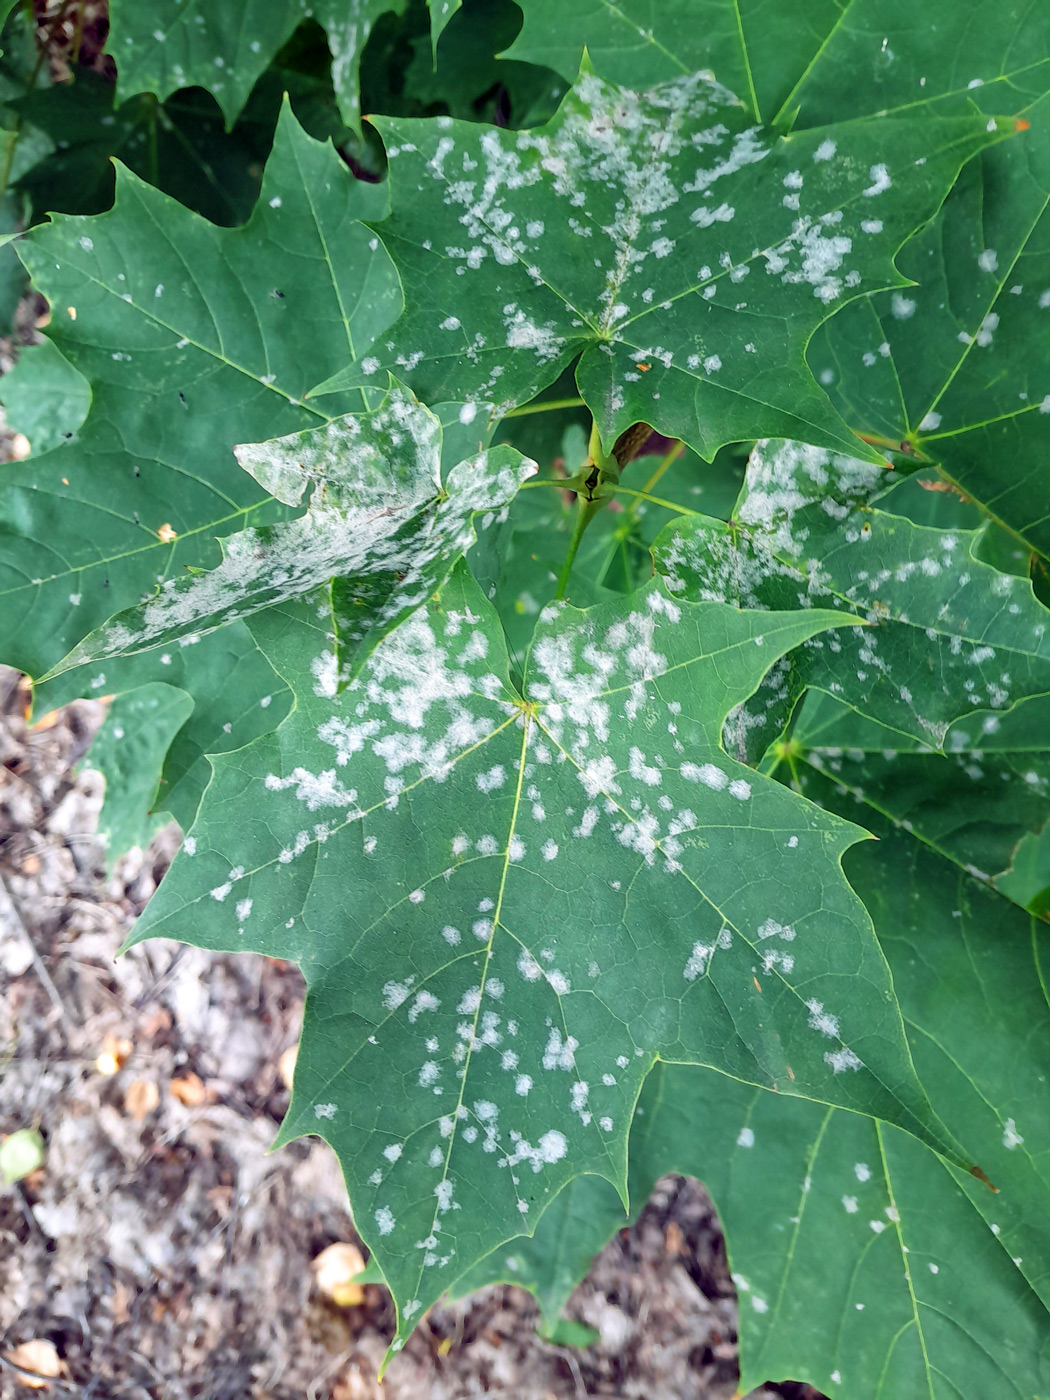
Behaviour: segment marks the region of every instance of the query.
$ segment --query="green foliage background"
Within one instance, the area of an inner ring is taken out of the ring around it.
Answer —
[[[233,0],[199,11],[170,0],[112,0],[106,53],[49,52],[25,5],[3,7],[1,220],[25,235],[0,250],[0,316],[7,326],[28,283],[48,301],[51,323],[0,386],[8,420],[33,451],[0,471],[0,658],[32,676],[38,712],[85,694],[115,697],[88,760],[106,775],[103,828],[112,858],[175,817],[184,847],[135,932],[297,960],[309,985],[294,1096],[280,1139],[321,1132],[339,1153],[360,1232],[399,1309],[395,1351],[435,1299],[502,1278],[533,1289],[549,1333],[590,1259],[669,1169],[702,1177],[718,1205],[741,1302],[742,1388],[792,1376],[844,1397],[1050,1396],[1050,1017],[1044,964],[1050,901],[1050,643],[1046,602],[1050,531],[1050,11],[1015,0],[858,0],[620,0],[442,0]]]

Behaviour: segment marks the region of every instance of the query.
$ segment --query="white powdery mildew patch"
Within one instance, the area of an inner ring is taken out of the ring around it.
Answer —
[[[472,614],[447,616],[441,637],[426,615],[418,612],[385,638],[373,654],[366,669],[318,728],[317,738],[334,751],[335,771],[352,763],[355,755],[367,750],[380,759],[386,771],[385,787],[390,805],[396,805],[398,792],[420,778],[444,779],[457,755],[491,734],[501,714],[513,714],[513,705],[503,701],[503,683],[487,669],[488,636],[475,625],[481,620]],[[477,777],[477,786],[484,792],[496,791],[508,777],[501,765],[493,765]],[[464,833],[452,840],[452,855],[464,856],[473,843]],[[267,786],[289,786],[291,780],[281,780]],[[478,704],[478,696],[489,697],[494,703]],[[495,854],[499,844],[491,837],[491,854]],[[488,848],[481,837],[477,848],[484,853]],[[325,780],[328,769],[317,776]]]
[[[880,703],[906,711],[918,736],[939,746],[962,698],[975,708],[1002,709],[1019,700],[1017,662],[1028,672],[1035,657],[1048,662],[1044,610],[1021,580],[998,573],[972,556],[974,534],[945,533],[904,522],[875,508],[876,500],[894,484],[879,467],[794,442],[760,442],[752,454],[733,532],[706,525],[683,525],[661,550],[660,565],[674,594],[754,608],[852,605],[854,614],[877,626],[810,639],[803,648],[816,663],[822,653],[853,656],[856,683],[868,699],[876,682]],[[778,662],[734,721],[725,745],[746,755],[748,729],[767,724],[767,715],[788,699],[787,674]],[[918,667],[931,667],[942,683],[921,697],[912,690]],[[850,690],[850,674],[840,663],[825,687],[839,696]],[[939,427],[940,417],[933,412],[923,420],[924,430]],[[1009,603],[989,606],[988,593]],[[1028,679],[1026,694],[1039,684]]]
[[[729,777],[723,770],[711,763],[698,764],[688,761],[681,764],[679,769],[681,776],[688,781],[700,783],[715,791],[725,790],[729,783]]]
[[[356,806],[357,790],[345,788],[336,775],[334,767],[315,774],[298,765],[287,778],[272,773],[266,776],[265,786],[268,791],[294,790],[296,798],[311,811],[326,807],[349,808],[351,816],[358,817],[364,814]],[[287,848],[288,855],[283,850],[279,859],[292,859],[297,852],[298,840],[295,847]]]
[[[519,1133],[510,1133],[511,1139],[514,1143],[514,1148],[504,1159],[505,1165],[513,1167],[522,1162],[529,1163],[534,1173],[538,1173],[545,1165],[553,1165],[567,1156],[568,1146],[565,1136],[559,1130],[551,1129],[542,1134],[535,1147]]]
[[[818,999],[809,999],[806,1004],[809,1015],[809,1027],[828,1039],[839,1038],[839,1018],[827,1011]],[[835,1074],[851,1070],[859,1070],[864,1062],[847,1046],[841,1046],[839,1049],[825,1053],[823,1058]]]
[[[593,240],[590,251],[601,276],[596,295],[598,329],[606,336],[635,309],[662,303],[677,276],[671,256],[677,242],[666,227],[672,209],[677,229],[687,219],[700,228],[729,223],[736,212],[728,202],[710,198],[719,182],[768,155],[772,145],[757,127],[731,133],[744,116],[741,102],[707,75],[695,74],[658,85],[641,94],[618,88],[591,74],[583,74],[549,128],[512,135],[489,131],[458,148],[454,136],[442,136],[418,173],[441,183],[445,205],[456,211],[462,234],[453,235],[441,251],[463,277],[493,264],[513,270],[504,285],[519,287],[523,270],[534,286],[560,285],[564,249],[551,230],[566,225],[578,239]],[[529,310],[513,295],[502,306],[504,346],[530,354],[539,367],[565,354],[572,328]],[[501,348],[480,332],[468,338],[465,354],[477,364],[482,353]],[[553,197],[566,207],[559,219],[532,217],[537,206]],[[497,364],[476,392],[493,395],[501,365]]]
[[[550,1027],[547,1044],[543,1053],[542,1063],[544,1070],[562,1069],[567,1071],[575,1068],[575,1053],[579,1048],[579,1041],[571,1035],[563,1036],[561,1031],[556,1027]]]
[[[530,695],[544,704],[544,721],[557,742],[582,755],[592,739],[603,746],[610,740],[612,712],[609,691],[618,691],[617,712],[629,719],[635,718],[646,697],[646,684],[666,670],[667,658],[658,650],[655,639],[659,624],[656,608],[650,606],[648,611],[635,610],[598,632],[591,621],[539,635],[533,647]],[[586,757],[580,767],[593,774],[595,783],[611,782],[606,755],[601,755],[589,769]],[[642,767],[650,768],[638,751]]]
[[[445,499],[440,499],[441,428],[436,417],[396,385],[378,411],[348,416],[315,429],[266,442],[235,447],[239,463],[285,505],[307,505],[305,515],[265,530],[247,529],[226,539],[222,564],[205,574],[168,580],[155,597],[92,634],[77,651],[85,658],[136,652],[192,631],[198,635],[271,605],[302,595],[338,574],[347,595],[336,603],[336,621],[342,642],[353,644],[372,628],[379,634],[429,597],[439,573],[473,541],[472,515],[504,506],[536,465],[499,449],[460,464],[449,473]],[[333,694],[341,676],[333,661],[317,670],[317,693]]]
[[[870,198],[875,197],[883,193],[892,186],[892,180],[887,166],[883,163],[878,163],[871,166],[869,172],[871,184],[863,190],[863,195]]]
[[[837,1017],[825,1011],[823,1004],[818,1000],[812,999],[807,1002],[807,1008],[809,1012],[809,1022],[810,1028],[818,1031],[823,1035],[830,1038],[837,1038],[839,1033],[839,1022]]]
[[[717,949],[729,949],[732,945],[732,931],[727,927],[722,927],[714,943],[706,944],[699,941],[695,942],[689,958],[683,969],[683,977],[686,981],[693,982],[708,972]]]
[[[374,1212],[375,1223],[380,1235],[385,1236],[390,1234],[394,1231],[397,1222],[389,1207],[381,1207]]]
[[[627,745],[622,771],[609,748],[615,727],[629,728],[653,698],[652,683],[667,669],[667,659],[657,643],[660,626],[674,626],[682,610],[660,590],[652,589],[643,606],[605,625],[589,620],[551,632],[541,626],[531,654],[530,697],[542,703],[543,726],[572,759],[576,775],[589,800],[570,829],[575,840],[587,840],[600,831],[610,831],[621,845],[636,852],[652,865],[662,853],[666,869],[676,869],[682,834],[696,827],[698,818],[689,810],[676,811],[672,797],[661,790],[676,783],[680,744],[674,737],[674,710],[660,701],[667,715],[667,744],[674,756],[674,768],[658,747]],[[744,801],[751,791],[743,780],[737,780],[732,795]],[[646,797],[630,795],[639,789]]]
[[[773,937],[779,937],[785,941],[793,941],[796,937],[796,931],[792,925],[784,925],[769,917],[756,930],[757,937],[761,940]]]
[[[769,154],[756,128],[732,137],[720,117],[731,113],[734,124],[739,120],[740,104],[729,92],[700,74],[655,86],[643,95],[625,91],[586,73],[564,105],[554,131],[521,133],[514,151],[500,152],[518,179],[542,179],[555,194],[585,214],[582,227],[596,227],[588,204],[608,206],[608,190],[616,191],[614,216],[600,224],[600,231],[609,245],[598,261],[604,272],[604,285],[599,294],[601,332],[606,335],[631,312],[653,271],[675,248],[675,240],[662,233],[661,217],[691,193],[703,196],[716,181]],[[734,210],[723,201],[714,211],[698,204],[691,214],[698,226],[731,221]],[[695,153],[709,159],[683,182],[681,159]]]
[[[884,486],[884,475],[880,467],[803,443],[787,441],[774,443],[762,442],[749,460],[745,490],[738,516],[769,552],[797,557],[803,554],[811,532],[804,521],[795,521],[800,511],[817,505],[832,518],[842,519]],[[810,592],[825,586],[826,575],[811,584]]]
[[[243,877],[245,872],[243,867],[238,866],[231,869],[227,880],[209,891],[211,896],[216,902],[223,903],[231,892],[234,885]]]
[[[786,285],[806,283],[812,286],[814,296],[826,304],[839,298],[845,288],[859,286],[860,274],[853,272],[838,275],[847,257],[853,250],[852,235],[832,231],[842,216],[840,211],[834,211],[815,220],[808,217],[800,218],[791,234],[776,246],[763,252],[767,273],[776,276]]]
[[[681,872],[684,851],[698,842],[687,838],[704,824],[691,807],[679,805],[682,780],[724,795],[733,802],[746,803],[752,799],[752,782],[716,763],[681,758],[686,750],[677,733],[682,703],[663,698],[658,682],[669,666],[660,635],[672,642],[682,617],[682,607],[655,585],[644,594],[640,604],[610,622],[594,618],[567,624],[558,608],[551,608],[541,619],[530,658],[529,698],[541,703],[541,723],[572,761],[572,770],[588,798],[586,806],[570,808],[572,837],[578,841],[610,836],[652,866],[661,861],[664,872]],[[644,713],[647,736],[643,745],[622,742]],[[555,632],[548,626],[555,621],[564,624]]]

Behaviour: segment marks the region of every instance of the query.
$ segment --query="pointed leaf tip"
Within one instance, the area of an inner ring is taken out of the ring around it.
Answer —
[[[983,1183],[995,1194],[999,1194],[999,1188],[993,1184],[984,1171],[978,1165],[971,1165],[969,1169],[970,1174]]]

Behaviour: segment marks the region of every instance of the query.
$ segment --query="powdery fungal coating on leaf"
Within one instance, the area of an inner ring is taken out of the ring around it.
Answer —
[[[233,444],[279,436],[322,423],[330,415],[302,401],[313,383],[366,352],[401,309],[396,273],[382,249],[369,250],[370,233],[356,218],[385,208],[385,194],[349,178],[332,145],[312,140],[283,106],[255,211],[241,227],[220,229],[118,164],[115,208],[105,215],[40,224],[20,247],[36,285],[57,310],[51,332],[75,384],[106,382],[105,395],[96,392],[86,420],[67,423],[57,448],[10,468],[0,489],[4,519],[18,522],[18,569],[3,571],[5,658],[39,678],[93,629],[152,595],[164,579],[215,567],[221,557],[216,537],[273,519],[276,513],[257,483],[237,465]],[[140,434],[114,433],[114,423],[148,400],[153,405]],[[339,400],[338,411],[361,405],[361,394]],[[90,306],[81,295],[85,284],[98,289]],[[54,551],[61,533],[77,548]],[[339,262],[325,259],[332,246],[339,247]],[[17,502],[36,502],[28,513]]]
[[[491,607],[461,565],[431,601],[377,645],[360,675],[341,693],[315,683],[335,642],[316,598],[261,614],[251,623],[262,648],[295,689],[296,707],[277,732],[219,765],[196,829],[197,855],[176,864],[153,909],[154,932],[193,916],[217,943],[233,935],[236,904],[253,901],[237,946],[267,947],[272,926],[285,953],[303,958],[311,982],[288,1134],[318,1130],[317,1105],[339,1104],[324,1130],[341,1156],[365,1236],[380,1245],[383,1270],[397,1298],[426,1306],[473,1260],[534,1223],[564,1181],[586,1170],[620,1183],[636,1089],[658,1053],[723,1065],[727,1073],[899,1118],[923,1131],[924,1100],[910,1084],[903,1034],[887,1036],[885,967],[866,919],[837,863],[854,830],[730,759],[719,744],[724,714],[755,687],[773,658],[836,620],[815,610],[780,618],[676,601],[658,581],[617,603],[585,613],[557,604],[541,617],[521,692],[509,682],[505,642]],[[835,1005],[836,1027],[813,1033],[812,999]],[[798,830],[816,833],[807,855],[785,843]],[[255,800],[247,813],[233,794],[248,781]],[[866,995],[841,996],[844,973]],[[221,904],[207,891],[228,885]]]
[[[388,615],[381,565],[392,562],[407,610],[428,595],[413,571],[450,504],[425,482],[406,507],[420,533],[385,534],[389,472],[341,503],[320,433],[317,461],[300,462],[301,436],[260,450],[259,475],[285,502],[354,514],[380,571],[375,594],[329,587],[258,622],[296,690],[297,713],[279,736],[225,760],[181,865],[202,864],[185,922],[215,944],[296,953],[311,983],[310,1022],[292,1127],[320,1123],[347,1159],[361,1221],[389,1254],[402,1319],[417,1319],[441,1282],[515,1228],[530,1229],[562,1181],[588,1169],[623,1184],[623,1137],[640,1076],[658,1053],[726,1068],[707,1113],[681,1087],[665,1103],[714,1173],[729,1160],[744,1207],[732,1228],[744,1318],[771,1361],[788,1330],[806,1363],[760,1368],[855,1388],[882,1383],[855,1356],[891,1355],[898,1391],[1042,1392],[1025,1361],[1041,1350],[1046,1316],[1020,1302],[1021,1264],[1036,1293],[1048,1273],[1028,1246],[1044,1076],[1024,1083],[1046,1003],[1031,977],[1029,919],[1012,960],[1009,920],[996,921],[992,851],[1043,825],[1049,783],[1037,721],[1032,751],[995,749],[1018,696],[1042,695],[1045,624],[1025,585],[979,563],[996,545],[951,528],[918,534],[881,499],[881,473],[793,447],[756,459],[730,532],[700,524],[702,562],[679,556],[679,574],[604,614],[555,609],[542,622],[524,682],[509,682],[500,634],[476,596],[450,582],[426,613]],[[891,278],[886,254],[936,203],[962,146],[920,102],[944,86],[900,54],[900,33],[844,23],[834,0],[814,1],[835,14],[826,44],[800,81],[802,118],[781,141],[727,107],[726,121],[686,132],[705,78],[634,98],[580,82],[585,110],[542,136],[480,135],[468,168],[458,127],[441,119],[428,149],[405,139],[394,163],[428,163],[447,228],[421,243],[472,296],[418,304],[429,335],[401,343],[359,317],[369,231],[350,255],[341,205],[318,231],[323,259],[295,211],[343,181],[315,168],[259,201],[277,236],[247,245],[186,229],[175,208],[140,190],[107,224],[57,223],[36,241],[41,267],[55,249],[55,311],[88,284],[115,317],[99,345],[67,338],[100,377],[97,448],[135,394],[177,395],[197,439],[131,433],[144,465],[182,473],[180,499],[207,481],[222,509],[149,514],[150,547],[173,545],[167,564],[114,578],[114,608],[214,554],[192,552],[214,518],[256,521],[254,484],[234,468],[230,442],[292,432],[313,416],[295,372],[356,361],[371,383],[387,363],[421,376],[446,361],[504,405],[582,346],[581,383],[605,424],[659,414],[704,446],[759,430],[827,440],[834,428],[799,353],[813,318]],[[998,217],[992,160],[981,163],[978,236],[959,237],[958,220],[931,225],[940,274],[856,305],[869,331],[849,352],[865,385],[857,395],[844,358],[819,378],[880,441],[920,443],[965,485],[967,452],[985,504],[1046,535],[1030,448],[1050,410],[1045,364],[1016,329],[1045,319],[1049,298],[1035,219]],[[956,1068],[936,1085],[955,1131],[977,1129],[1005,1171],[1001,1222],[984,1241],[924,1173],[944,1168],[905,1135],[820,1104],[812,1136],[795,1138],[791,1088],[892,1115],[909,1067],[891,1063],[896,1009],[835,870],[844,831],[739,765],[811,682],[899,727],[871,747],[871,721],[848,708],[853,738],[805,754],[801,727],[792,729],[791,775],[824,812],[891,814],[895,832],[951,855],[944,889],[897,844],[865,891],[884,949],[907,943],[893,969],[899,994],[924,992],[907,1022]],[[756,8],[727,0],[595,1],[582,22],[628,24],[626,83],[638,83],[669,15],[704,8],[688,39],[718,52],[720,18],[749,64],[740,93],[768,116],[762,58],[749,65]],[[93,553],[14,570],[89,618],[56,652],[104,618],[95,600],[125,542],[95,528],[112,506],[77,484]],[[935,0],[927,28],[962,103],[996,103],[998,26],[1043,34],[1038,8],[953,32],[948,64]],[[803,135],[814,70],[841,75],[825,111],[838,118],[847,84],[894,112],[900,92],[920,115],[920,157],[894,120]],[[958,781],[968,824],[998,831],[968,854],[929,789],[910,813],[901,770],[916,757]],[[370,0],[346,2],[330,36],[339,84],[366,29]],[[865,620],[868,630],[783,631],[775,618],[820,605]],[[356,684],[347,652],[365,616],[394,632]],[[787,1308],[812,1258],[841,1309]],[[451,407],[466,440],[488,431],[489,405],[476,395]],[[765,613],[748,634],[717,635],[723,608],[743,602]],[[779,16],[761,16],[780,80],[793,66]],[[292,534],[291,571],[309,588],[317,540]],[[134,272],[143,224],[165,228],[161,260]],[[276,725],[285,709],[269,679],[246,703]],[[215,58],[217,91],[245,81],[243,54]],[[998,480],[982,425],[1015,444]],[[989,1055],[1008,1024],[998,1000],[1024,1028],[1008,1056]],[[276,536],[258,531],[239,560],[247,576]],[[934,320],[947,328],[951,383],[938,375]],[[323,304],[305,269],[314,262],[335,291]],[[963,1273],[981,1279],[981,1309],[968,1308]],[[206,357],[221,365],[208,423]],[[47,477],[17,477],[18,508]],[[93,694],[113,689],[110,666],[89,676]],[[172,662],[206,624],[191,615]],[[863,48],[862,84],[839,44]],[[189,270],[201,317],[179,297]],[[140,520],[129,489],[122,524]],[[521,0],[528,19],[551,0]]]
[[[381,121],[391,164],[393,216],[377,229],[401,274],[407,309],[389,338],[385,360],[428,398],[494,403],[505,409],[532,396],[580,353],[580,388],[609,440],[635,421],[648,421],[710,456],[720,443],[803,424],[812,439],[845,448],[852,437],[805,371],[804,348],[814,328],[848,299],[895,282],[891,258],[905,234],[934,212],[966,154],[997,138],[980,119],[842,123],[834,133],[796,131],[786,138],[754,124],[742,102],[707,73],[694,73],[637,92],[608,82],[585,67],[554,118],[544,127],[518,132],[458,122]]]
[[[760,441],[752,453],[731,526],[703,517],[668,526],[656,543],[657,564],[675,598],[719,600],[754,609],[845,608],[869,625],[863,630],[830,633],[808,640],[788,664],[772,668],[757,693],[731,717],[727,746],[742,755],[760,756],[805,685],[817,686],[886,724],[939,748],[952,722],[976,710],[1002,710],[1050,688],[1050,613],[1035,597],[1029,580],[1001,573],[978,557],[982,531],[948,531],[917,525],[893,512],[894,474],[886,469],[798,442]]]
[[[169,580],[154,598],[116,617],[86,638],[57,670],[101,658],[128,655],[204,633],[311,590],[331,579],[329,603],[338,645],[316,673],[321,688],[343,685],[374,643],[429,598],[456,558],[474,541],[473,515],[502,509],[537,466],[510,448],[497,448],[454,466],[443,489],[440,478],[441,427],[434,415],[394,381],[383,404],[372,413],[348,415],[321,427],[267,442],[236,447],[239,464],[281,503],[307,508],[300,518],[228,537],[221,566],[209,573]]]

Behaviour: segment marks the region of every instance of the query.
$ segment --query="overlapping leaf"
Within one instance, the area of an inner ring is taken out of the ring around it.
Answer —
[[[34,454],[39,455],[61,445],[81,427],[90,408],[91,396],[87,382],[62,355],[53,341],[45,339],[38,344],[22,347],[15,365],[3,376],[1,394],[8,427],[26,437]]]
[[[184,691],[157,681],[116,696],[83,764],[101,772],[105,779],[105,796],[97,827],[111,865],[117,857],[136,846],[144,848],[166,819],[158,810],[159,779],[164,761],[173,739],[192,713],[193,699]]]
[[[447,115],[471,121],[486,121],[516,129],[539,125],[553,114],[568,85],[548,67],[495,57],[510,42],[520,26],[521,12],[514,0],[469,0],[462,7],[457,0],[434,0],[426,28],[419,6],[408,9],[402,31],[414,53],[407,65],[403,61],[404,47],[391,48],[392,62],[386,66],[386,86],[377,81],[371,58],[362,85],[371,112],[406,117]]]
[[[545,0],[527,0],[524,29],[509,54],[549,64],[570,78],[585,43],[600,73],[621,82],[649,83],[705,67],[746,99],[757,119],[779,123],[793,119],[795,129],[879,113],[940,116],[968,111],[1014,112],[1032,127],[1023,140],[988,152],[968,170],[945,210],[899,259],[900,270],[920,283],[916,289],[856,303],[817,334],[809,360],[850,425],[891,445],[906,442],[941,464],[945,473],[1044,552],[1050,549],[1050,499],[1042,475],[1050,428],[1041,406],[1050,393],[1041,376],[1045,292],[1050,285],[1050,267],[1044,254],[1050,175],[1050,17],[1041,6],[996,5],[984,0],[934,0],[918,25],[908,0],[835,0],[773,15],[762,0],[684,0],[659,7],[602,0],[569,10]]]
[[[91,387],[92,411],[73,440],[44,456],[6,467],[0,489],[4,552],[0,572],[0,644],[5,660],[38,676],[116,611],[134,605],[164,579],[219,562],[218,535],[276,519],[282,512],[237,464],[232,446],[318,426],[362,403],[360,395],[330,398],[330,411],[304,407],[301,398],[320,374],[347,363],[388,325],[398,306],[397,279],[384,254],[355,215],[382,211],[385,193],[354,181],[331,147],[308,139],[285,110],[254,217],[242,230],[219,230],[129,175],[121,173],[115,210],[96,219],[60,218],[28,235],[21,254],[52,304],[51,337]]]
[[[968,1145],[998,1190],[994,1193],[968,1174],[955,1174],[1003,1247],[1044,1303],[1050,1306],[1050,1235],[1045,1208],[1050,1171],[1050,1137],[1048,1133],[1046,1061],[1050,1046],[1050,1019],[1045,992],[1047,927],[935,852],[906,830],[869,811],[864,819],[880,842],[848,856],[845,869],[871,913],[894,975],[916,1065],[942,1120],[957,1132],[965,1125]],[[803,791],[829,809],[857,813],[855,798],[819,773],[799,770]]]
[[[329,585],[331,620],[336,636],[336,678],[341,687],[354,675],[373,646],[433,594],[454,563],[474,539],[473,515],[501,511],[536,465],[506,446],[456,464],[442,487],[440,469],[442,433],[438,418],[394,383],[378,408],[270,442],[236,446],[237,461],[276,499],[290,506],[308,506],[298,519],[244,532],[225,540],[222,565],[210,573],[168,580],[156,595],[138,608],[121,612],[82,641],[56,669],[62,671],[112,657],[130,655],[213,630],[265,608]]]
[[[521,695],[510,684],[501,633],[492,610],[461,568],[434,603],[388,636],[342,698],[331,694],[331,641],[313,603],[259,613],[250,626],[295,693],[295,706],[277,732],[218,762],[196,826],[135,937],[188,931],[206,946],[260,950],[300,961],[310,986],[294,1101],[282,1135],[322,1131],[341,1154],[360,1230],[374,1247],[401,1308],[403,1329],[470,1263],[530,1223],[569,1176],[591,1170],[623,1188],[627,1127],[638,1085],[657,1054],[714,1064],[743,1078],[878,1114],[938,1136],[913,1078],[885,967],[861,907],[842,878],[838,858],[857,832],[727,758],[718,741],[723,717],[782,652],[836,620],[827,614],[742,614],[722,605],[675,605],[656,582],[635,596],[583,615],[562,607],[541,620]]]
[[[30,199],[35,223],[47,213],[96,214],[109,208],[113,201],[115,161],[216,223],[232,226],[246,221],[258,197],[260,176],[269,151],[280,104],[280,91],[260,103],[227,133],[219,106],[202,92],[175,94],[162,104],[146,92],[115,106],[113,84],[89,70],[80,69],[73,82],[60,83],[22,95],[10,107],[38,149],[37,160],[20,160],[16,187]],[[39,151],[40,142],[50,149]]]
[[[243,623],[233,623],[210,635],[184,640],[170,649],[109,661],[103,670],[71,671],[34,688],[35,707],[38,713],[80,696],[114,696],[109,728],[112,733],[114,708],[120,711],[119,728],[124,732],[110,744],[95,742],[87,760],[107,781],[105,821],[109,829],[108,854],[113,859],[128,848],[126,837],[140,831],[144,800],[148,811],[176,819],[185,831],[191,826],[212,771],[208,756],[230,753],[277,727],[289,709],[290,692],[268,663]],[[193,709],[166,746],[160,744],[151,709],[139,703],[143,692],[190,696]],[[132,776],[137,790],[124,780],[128,764],[120,750],[125,743],[139,749]]]
[[[461,7],[462,0],[428,0],[428,7],[430,12],[433,49],[436,57],[438,43],[444,30]]]
[[[578,355],[577,381],[608,442],[635,421],[646,421],[710,457],[721,443],[763,434],[792,436],[862,453],[804,367],[804,347],[815,327],[851,298],[898,282],[891,259],[903,240],[935,211],[963,161],[999,136],[996,123],[974,118],[863,120],[780,137],[755,127],[741,101],[700,73],[638,93],[611,85],[585,70],[550,124],[517,134],[470,124],[381,120],[390,159],[393,213],[380,231],[401,275],[407,306],[383,352],[361,362],[366,376],[386,364],[426,398],[515,404],[531,397]]]
[[[1043,920],[1050,921],[1050,832],[1045,825],[1039,833],[1026,833],[1015,850],[1010,870],[996,877],[996,888]]]
[[[955,1169],[906,1134],[851,1114],[789,1100],[692,1066],[656,1066],[645,1084],[630,1139],[630,1199],[635,1210],[644,1203],[658,1174],[674,1169],[703,1179],[719,1209],[741,1302],[741,1390],[785,1376],[808,1380],[834,1397],[1035,1395],[1049,1387],[1050,1240],[1044,1207],[1050,1163],[1045,1065],[1050,1048],[1050,1015],[1041,988],[1045,936],[1025,915],[907,832],[870,813],[868,820],[881,839],[847,854],[846,872],[871,911],[894,976],[912,1049],[935,1108],[948,1123],[966,1124],[998,1193]],[[535,1288],[549,1326],[599,1244],[624,1225],[623,1207],[604,1182],[578,1181],[541,1221],[534,1239],[514,1241],[478,1266],[458,1287],[503,1280]],[[821,774],[805,775],[805,792],[853,813],[852,795],[838,798]]]
[[[1046,1354],[1047,1310],[941,1159],[906,1135],[858,1116],[782,1098],[695,1067],[657,1065],[644,1086],[631,1137],[631,1200],[640,1207],[660,1173],[672,1169],[704,1180],[718,1208],[741,1304],[741,1393],[775,1377],[807,1380],[830,1397],[955,1396],[962,1400],[983,1400],[987,1395],[1040,1396],[1050,1381],[1050,1361]],[[483,1262],[457,1285],[457,1292],[497,1281],[522,1284],[537,1294],[549,1330],[596,1250],[626,1223],[622,1207],[608,1184],[584,1177],[565,1189],[540,1222],[535,1238],[516,1240]]]
[[[635,498],[625,507],[617,500],[595,518],[584,537],[570,576],[567,597],[580,608],[632,590],[652,575],[651,545],[680,502],[693,510],[703,505],[713,512],[731,512],[742,472],[736,461],[701,462],[693,453],[683,452],[674,460],[651,456],[631,462],[629,480],[641,488],[654,481],[671,509]],[[536,620],[543,607],[554,599],[557,582],[575,519],[576,507],[570,491],[524,490],[512,505],[507,520],[493,530],[471,557],[472,570],[483,586],[490,587],[516,664],[524,659]],[[569,474],[579,469],[586,456],[586,437],[580,429],[565,436],[562,459]],[[517,428],[517,419],[506,426]]]
[[[1050,498],[1044,466],[1050,441],[1050,394],[1045,351],[1050,262],[1046,253],[1050,181],[1050,14],[1041,6],[997,6],[982,0],[938,0],[925,8],[921,26],[903,0],[855,0],[795,94],[805,122],[826,120],[828,114],[893,109],[941,113],[975,107],[991,115],[1006,97],[1031,128],[1020,142],[988,152],[968,169],[940,216],[901,256],[900,268],[920,284],[913,290],[852,308],[813,343],[810,360],[852,426],[894,442],[910,441],[987,508],[1045,553],[1050,549]]]
[[[1016,899],[1010,880],[1022,844],[1039,834],[1050,819],[1050,758],[1047,753],[1047,736],[1050,731],[1050,700],[1044,695],[1034,697],[1004,714],[985,711],[954,723],[946,734],[943,755],[865,718],[821,693],[808,696],[791,736],[791,761],[817,768],[855,795],[862,808],[857,817],[868,806],[914,833],[916,838]],[[1043,879],[1020,900],[1023,905],[1047,886]]]
[[[722,599],[745,607],[802,608],[814,605],[847,607],[873,624],[863,632],[813,639],[794,663],[767,688],[742,724],[755,726],[759,753],[776,735],[776,720],[806,685],[819,687],[894,729],[941,747],[950,723],[979,709],[1006,710],[1018,701],[1050,690],[1050,613],[1035,599],[1029,580],[998,571],[977,557],[981,531],[947,531],[918,525],[877,505],[893,478],[886,470],[797,443],[760,442],[753,453],[731,525],[701,517],[669,527],[657,545],[657,559],[676,597]]]
[[[179,88],[202,87],[214,93],[230,125],[245,103],[253,85],[299,24],[311,16],[325,28],[332,55],[333,83],[345,122],[355,126],[359,119],[358,68],[362,52],[376,20],[385,13],[402,9],[405,0],[260,0],[225,0],[219,5],[193,6],[178,0],[153,0],[147,5],[134,0],[110,0],[111,35],[109,46],[117,61],[121,87],[128,95],[146,90],[163,98]]]
[[[572,81],[585,49],[600,75],[627,86],[641,87],[709,68],[718,80],[744,98],[754,119],[771,125],[790,114],[792,90],[842,16],[843,0],[808,0],[804,7],[771,6],[764,0],[663,0],[657,7],[648,0],[584,0],[570,7],[553,0],[519,0],[524,20],[523,29],[506,56],[548,65]],[[848,102],[839,106],[829,121],[853,110]]]

